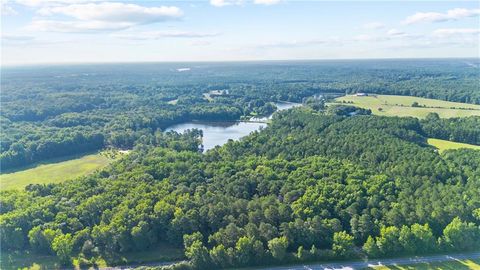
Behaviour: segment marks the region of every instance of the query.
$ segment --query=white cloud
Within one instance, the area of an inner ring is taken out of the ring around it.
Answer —
[[[472,28],[446,28],[442,29],[438,29],[433,32],[432,35],[436,37],[449,37],[453,36],[472,35],[476,35],[480,34],[480,29]]]
[[[245,2],[242,0],[210,0],[210,4],[217,7],[221,7],[235,5],[241,5]]]
[[[106,31],[126,29],[135,26],[179,19],[182,15],[182,11],[178,8],[173,6],[145,7],[134,4],[128,4],[112,2],[105,2],[101,3],[77,4],[61,6],[50,6],[39,9],[37,13],[42,16],[50,16],[59,14],[76,19],[67,21],[40,19],[38,18],[34,19],[28,28],[32,30],[60,32],[77,32]]]
[[[38,40],[33,36],[26,35],[12,34],[2,34],[1,38],[2,44],[2,46],[11,47],[25,46],[40,45],[45,44],[45,41]]]
[[[122,39],[135,40],[155,40],[163,38],[202,38],[218,36],[220,33],[202,33],[198,32],[178,31],[149,31],[151,32],[129,33],[123,33],[112,35],[114,37]]]
[[[403,37],[408,35],[404,32],[397,29],[389,29],[391,30],[387,31],[387,35],[391,37]]]
[[[337,46],[347,46],[358,43],[376,45],[381,43],[385,44],[402,42],[400,43],[410,43],[417,42],[422,39],[426,40],[430,38],[430,36],[410,34],[397,29],[391,29],[386,32],[371,34],[360,34],[349,37],[323,37],[321,38],[304,40],[282,41],[258,44],[254,48],[262,49],[281,48],[294,48],[298,47],[321,46],[328,47]]]
[[[248,1],[246,0],[210,0],[210,4],[216,7],[235,6],[243,5]],[[258,5],[266,5],[266,6],[278,4],[284,0],[251,0],[247,3],[252,3]]]
[[[273,5],[277,4],[281,2],[281,0],[254,0],[254,4],[265,5]]]
[[[403,22],[403,24],[411,24],[423,22],[440,22],[454,20],[458,20],[464,18],[479,16],[480,14],[480,9],[474,9],[457,8],[446,11],[446,13],[430,12],[418,12],[415,14],[406,18]]]
[[[6,5],[3,5],[3,3],[0,7],[1,12],[0,13],[1,15],[6,16],[17,15],[18,13],[17,11],[10,6]]]
[[[54,6],[58,6],[75,4],[86,3],[95,2],[99,2],[103,0],[16,0],[15,2],[18,4],[30,7],[35,7]]]
[[[134,24],[127,22],[122,23],[118,22],[87,21],[67,21],[45,20],[33,20],[26,30],[37,31],[59,32],[66,33],[84,33],[91,32],[108,31],[123,30],[134,26]]]
[[[134,22],[139,24],[170,20],[182,16],[182,12],[179,8],[172,6],[150,7],[145,7],[134,4],[114,3],[105,2],[97,4],[92,3],[88,4],[79,4],[57,7],[49,7],[43,8],[38,11],[39,15],[47,16],[55,14],[60,14],[72,17],[81,20],[89,20],[113,22]]]
[[[17,15],[18,13],[11,5],[10,7],[9,1],[5,0],[1,1],[3,2],[0,2],[0,13],[2,16],[6,16]]]
[[[362,27],[364,29],[373,30],[377,29],[381,29],[385,27],[385,24],[384,24],[380,22],[368,22],[370,23],[363,24]]]

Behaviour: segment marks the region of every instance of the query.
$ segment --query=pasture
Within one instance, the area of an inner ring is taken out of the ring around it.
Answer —
[[[68,159],[52,160],[31,166],[22,170],[6,173],[2,173],[0,176],[0,190],[21,189],[30,184],[38,184],[57,183],[89,174],[106,166],[116,159],[118,155],[107,152],[102,152],[100,153],[90,154],[82,156],[71,157]]]
[[[474,116],[475,115],[480,116],[480,105],[471,104],[456,102],[452,102],[440,100],[423,98],[408,96],[386,95],[373,95],[365,96],[347,95],[335,99],[335,104],[352,105],[363,108],[371,109],[373,114],[387,116],[408,116],[420,118],[426,117],[429,113],[434,112],[438,113],[440,117],[445,118]],[[411,106],[416,102],[417,106]]]
[[[480,150],[480,146],[471,144],[461,143],[445,140],[430,138],[427,141],[427,143],[433,146],[438,149],[441,154],[444,150],[454,149],[468,148],[471,149]]]

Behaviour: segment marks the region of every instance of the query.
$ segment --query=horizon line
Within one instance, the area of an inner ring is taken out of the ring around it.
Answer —
[[[334,61],[357,61],[380,60],[438,60],[471,59],[480,60],[480,56],[465,56],[463,57],[389,57],[367,58],[333,58],[295,59],[262,59],[240,60],[192,60],[170,61],[163,61],[159,60],[149,61],[114,61],[94,62],[96,61],[88,62],[47,62],[39,63],[5,64],[1,63],[0,68],[23,67],[57,66],[70,65],[101,65],[124,64],[164,64],[197,63],[238,63],[261,62],[295,62]]]

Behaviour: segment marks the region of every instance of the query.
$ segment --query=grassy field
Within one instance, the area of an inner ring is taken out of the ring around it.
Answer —
[[[184,259],[183,249],[162,245],[162,246],[153,247],[146,251],[138,252],[130,252],[112,258],[98,257],[96,260],[97,267],[104,268],[119,265],[123,265],[138,264],[152,262],[170,262]],[[50,255],[41,255],[33,253],[16,253],[2,252],[0,255],[0,269],[5,270],[21,269],[38,270],[44,270],[67,269],[70,267],[62,267],[56,256]],[[79,269],[78,262],[76,259],[71,267],[73,269]]]
[[[438,149],[440,153],[446,150],[451,149],[469,148],[471,149],[480,150],[480,146],[470,144],[454,142],[446,140],[437,139],[431,138],[430,137],[427,141],[428,143]]]
[[[444,118],[461,117],[465,117],[475,115],[480,115],[480,105],[462,103],[415,97],[407,96],[383,95],[360,96],[348,95],[334,99],[338,103],[342,103],[346,105],[354,105],[359,107],[371,109],[373,114],[388,116],[409,116],[423,118],[430,112],[434,112],[438,113],[440,117]],[[412,107],[413,102],[417,102],[420,107]]]
[[[451,261],[436,263],[421,263],[413,265],[406,265],[388,266],[372,267],[366,269],[385,270],[480,270],[480,260],[459,260],[455,261]]]
[[[0,268],[6,270],[27,269],[31,270],[50,269],[60,269],[60,264],[58,260],[55,256],[49,255],[43,255],[33,254],[29,252],[16,253],[4,252],[0,252]]]
[[[30,184],[35,184],[56,183],[71,179],[91,173],[98,169],[105,167],[115,159],[116,155],[106,154],[106,152],[98,153],[86,155],[79,157],[71,157],[67,160],[52,160],[14,172],[4,173],[0,174],[0,186],[1,190],[20,189]]]

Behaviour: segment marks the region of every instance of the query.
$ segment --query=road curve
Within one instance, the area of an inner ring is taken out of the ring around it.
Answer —
[[[301,264],[289,266],[267,267],[255,268],[258,270],[321,270],[360,269],[377,266],[400,265],[406,265],[422,263],[433,263],[449,261],[472,259],[480,259],[480,252],[474,252],[472,253],[466,253],[450,255],[442,255],[420,256],[405,258],[383,259],[374,259],[363,261],[338,262],[324,263]]]

